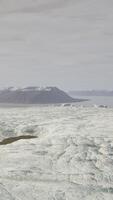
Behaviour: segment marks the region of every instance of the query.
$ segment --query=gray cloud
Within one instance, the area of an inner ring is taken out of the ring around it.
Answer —
[[[43,0],[43,6],[42,3],[40,12],[33,9],[34,8],[39,8],[38,5],[42,1],[35,1],[36,7],[33,2],[29,0],[29,10],[26,6],[26,1],[19,1],[19,11],[14,10],[17,9],[18,1],[12,2],[12,4],[6,9],[0,2],[1,6],[0,13],[1,13],[0,26],[0,86],[16,85],[20,86],[27,85],[56,85],[64,89],[80,89],[103,88],[112,89],[113,81],[113,31],[112,24],[113,16],[111,8],[112,6],[112,1],[106,2],[101,1],[101,3],[96,0],[94,5],[94,1],[77,2],[72,0],[69,2],[62,0],[62,6],[56,6],[56,0],[53,1],[49,0]],[[48,2],[47,11],[45,6]],[[8,12],[13,10],[15,12]]]

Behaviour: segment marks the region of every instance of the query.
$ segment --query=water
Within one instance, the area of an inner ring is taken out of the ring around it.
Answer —
[[[98,106],[101,105],[105,105],[109,107],[113,107],[113,97],[107,96],[72,96],[75,98],[89,99],[89,101],[77,103],[77,105],[91,106],[98,105]]]

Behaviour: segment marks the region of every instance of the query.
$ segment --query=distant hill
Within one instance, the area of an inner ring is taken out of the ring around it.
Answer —
[[[56,87],[47,87],[43,88],[37,87],[33,87],[17,88],[11,87],[6,89],[0,90],[0,103],[4,103],[21,104],[46,104],[63,103],[68,103],[84,101],[85,100],[79,99],[75,99],[71,97],[63,91],[59,89]]]
[[[76,91],[69,91],[69,95],[74,96],[113,96],[113,91],[103,90],[85,90],[87,91],[83,90],[78,91],[80,90]]]

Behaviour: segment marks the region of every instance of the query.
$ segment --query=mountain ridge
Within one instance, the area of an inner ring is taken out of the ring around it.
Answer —
[[[10,87],[5,89],[1,89],[0,92],[0,103],[5,103],[22,104],[46,104],[67,103],[71,103],[83,101],[82,99],[75,99],[69,96],[68,94],[56,87],[36,87],[28,86],[30,87],[26,87],[20,88]]]

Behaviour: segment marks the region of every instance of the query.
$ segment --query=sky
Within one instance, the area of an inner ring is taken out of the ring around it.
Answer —
[[[10,0],[10,4],[8,5],[9,0],[0,1],[0,87],[17,86],[27,86],[31,85],[38,86],[56,86],[66,90],[73,90],[79,89],[83,90],[88,89],[113,89],[113,22],[113,11],[112,13],[113,4],[112,0],[101,0],[97,1],[89,0],[84,1],[70,0],[71,1],[63,0],[47,0],[37,1],[26,0],[20,1],[14,0]]]

